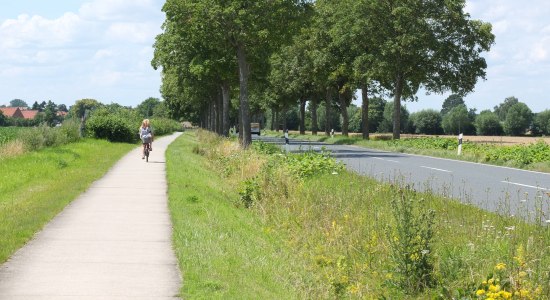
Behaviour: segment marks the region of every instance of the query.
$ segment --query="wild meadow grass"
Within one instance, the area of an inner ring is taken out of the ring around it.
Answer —
[[[206,151],[208,144],[198,144],[195,136],[187,132],[172,144],[167,151],[167,167],[169,203],[173,225],[173,237],[176,254],[183,274],[183,285],[180,296],[185,299],[307,299],[310,291],[316,284],[305,262],[295,257],[292,248],[257,215],[251,211],[234,206],[239,197],[233,182],[217,171],[211,168]],[[214,150],[222,151],[218,157],[235,155],[234,159],[244,161],[239,166],[235,165],[232,171],[243,175],[252,172],[258,172],[253,157],[243,154],[234,143],[228,143]]]
[[[94,181],[104,175],[111,166],[126,153],[136,146],[131,144],[114,144],[103,141],[89,139],[66,145],[48,148],[13,157],[0,160],[0,263],[6,262],[10,255],[23,245],[50,220],[90,185]]]
[[[267,293],[257,298],[280,299],[302,298],[315,299],[550,299],[550,229],[544,224],[529,224],[515,218],[490,213],[474,207],[428,193],[418,193],[398,181],[391,184],[380,183],[372,179],[347,172],[323,156],[284,154],[268,145],[255,143],[252,150],[241,151],[234,142],[199,131],[197,144],[188,134],[171,147],[169,159],[170,204],[174,221],[174,238],[184,278],[183,297],[194,298],[206,291],[219,298],[232,298],[265,280],[259,289]],[[292,295],[270,294],[275,289],[271,282],[284,283],[285,291],[292,291]],[[550,200],[546,194],[540,194],[540,203]],[[228,273],[237,274],[237,279],[231,279]]]

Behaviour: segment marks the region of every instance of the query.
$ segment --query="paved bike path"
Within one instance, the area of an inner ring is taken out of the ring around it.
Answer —
[[[68,206],[26,245],[17,252],[4,264],[0,266],[0,299],[26,300],[43,299],[175,299],[182,283],[171,241],[172,228],[167,203],[167,188],[164,153],[167,147],[180,134],[175,134],[155,140],[148,164],[141,157],[141,149],[135,149],[119,161],[111,170]]]

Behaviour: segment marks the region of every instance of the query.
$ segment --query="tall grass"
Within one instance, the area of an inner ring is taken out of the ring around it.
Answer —
[[[194,149],[211,163],[208,170],[192,169],[188,175],[203,172],[212,178],[221,165],[223,177],[216,206],[195,208],[195,213],[210,216],[203,221],[220,219],[212,217],[217,207],[233,203],[246,217],[246,210],[254,214],[245,218],[240,217],[235,222],[249,222],[247,218],[260,218],[261,222],[245,224],[260,227],[283,240],[284,244],[295,250],[295,257],[309,272],[316,284],[308,287],[307,296],[312,299],[513,299],[550,299],[550,230],[544,225],[528,224],[519,219],[495,214],[428,193],[418,193],[397,180],[392,184],[384,184],[365,177],[342,171],[312,172],[313,176],[303,176],[291,171],[297,162],[276,151],[240,151],[230,141],[208,136]],[[196,193],[204,189],[190,180],[178,185]],[[542,210],[542,203],[550,200],[546,194],[539,194],[538,213]],[[194,231],[197,235],[193,240],[212,237]],[[186,231],[191,228],[177,224],[175,229]],[[302,168],[313,167],[301,160]],[[293,288],[299,290],[304,286],[296,284]]]
[[[235,144],[210,135],[208,144],[198,144],[195,137],[186,132],[167,149],[167,167],[169,203],[173,225],[173,237],[175,250],[184,279],[181,295],[183,299],[305,299],[310,298],[309,292],[315,289],[316,283],[306,263],[295,257],[293,248],[257,216],[249,211],[240,209],[234,205],[239,197],[235,186],[209,165],[209,158],[212,152],[220,151],[220,156],[235,155],[235,159],[241,160],[240,167],[236,165],[231,171],[244,175],[256,169],[257,161],[250,160],[250,156],[239,151]]]
[[[62,146],[52,147],[2,160],[0,164],[0,263],[6,261],[8,257],[30,239],[39,230],[68,204],[87,188],[93,181],[98,179],[123,155],[136,146],[128,144],[112,144],[104,141],[90,140],[86,140]]]

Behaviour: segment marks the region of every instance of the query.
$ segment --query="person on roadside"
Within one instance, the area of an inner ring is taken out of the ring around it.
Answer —
[[[139,135],[142,142],[143,149],[142,152],[142,159],[146,158],[145,157],[145,150],[147,146],[149,147],[149,151],[152,151],[153,134],[149,119],[144,119],[139,130]]]
[[[286,129],[284,133],[285,143],[285,144],[289,144],[289,138],[288,129]]]

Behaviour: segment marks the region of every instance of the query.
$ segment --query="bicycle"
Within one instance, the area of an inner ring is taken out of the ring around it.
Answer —
[[[148,161],[149,156],[151,149],[151,143],[147,143],[145,144],[144,153],[146,161],[147,163]]]

